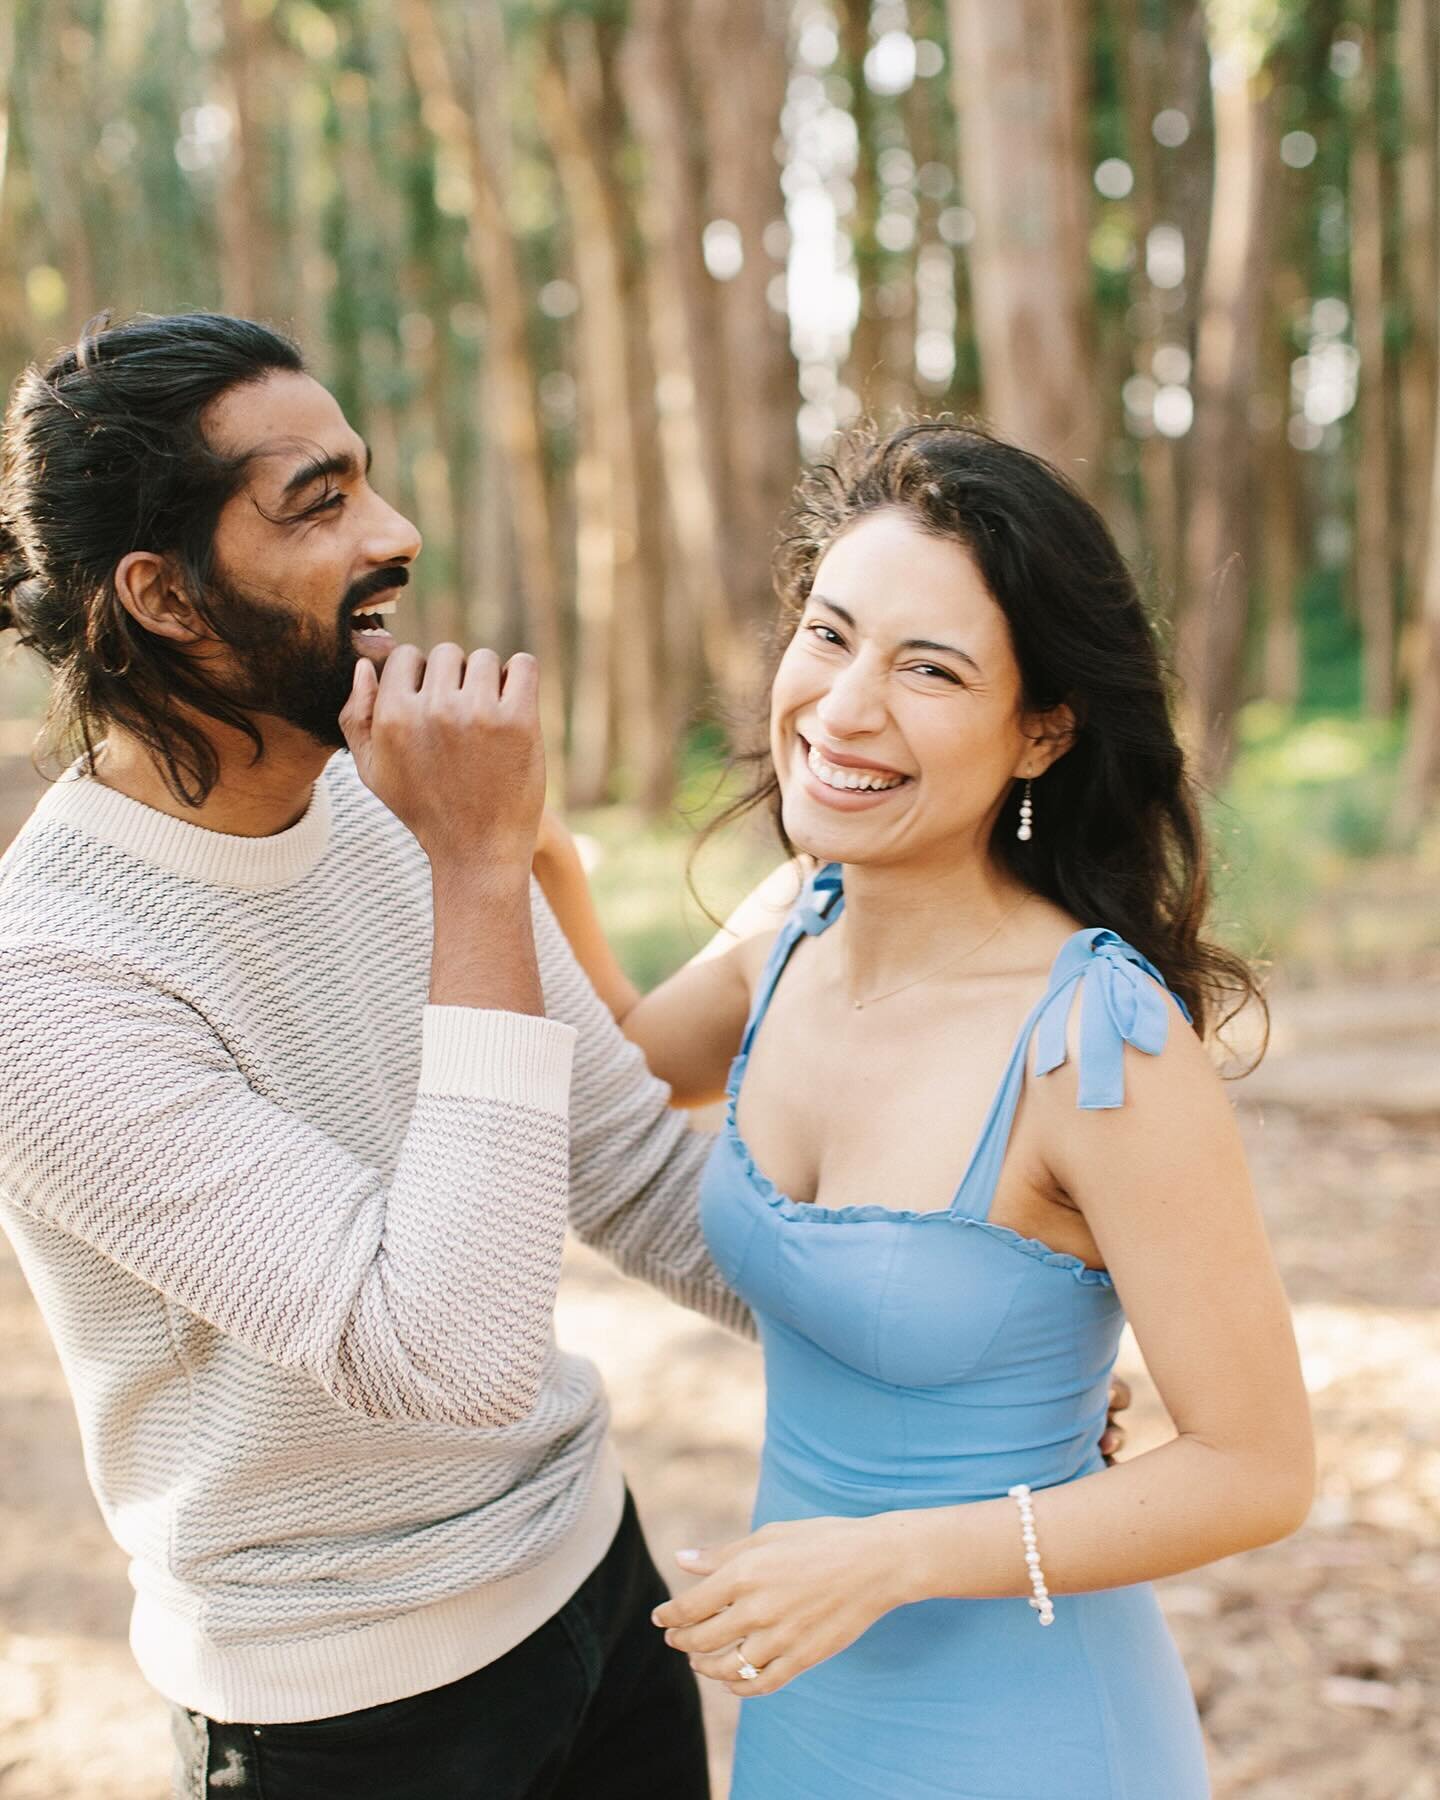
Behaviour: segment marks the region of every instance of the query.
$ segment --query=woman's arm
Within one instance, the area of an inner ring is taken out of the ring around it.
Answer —
[[[1285,1536],[1304,1521],[1313,1493],[1313,1449],[1307,1404],[1287,1305],[1253,1196],[1233,1115],[1200,1043],[1175,1015],[1166,1048],[1156,1057],[1125,1051],[1126,1104],[1115,1111],[1079,1111],[1074,1060],[1029,1085],[1053,1174],[1086,1216],[1178,1433],[1174,1440],[1133,1460],[1032,1496],[1039,1553],[1051,1596],[1126,1585],[1179,1572]],[[770,1692],[845,1646],[891,1607],[929,1597],[1028,1597],[1030,1587],[1016,1502],[1007,1498],[954,1507],[772,1525],[727,1549],[681,1560],[709,1578],[656,1615],[699,1668],[747,1696]],[[742,1683],[732,1645],[742,1636],[761,1677]]]
[[[713,1101],[723,1093],[728,1072],[742,1037],[754,982],[774,934],[797,895],[805,874],[796,863],[781,865],[754,890],[694,958],[648,995],[642,995],[622,969],[604,933],[575,841],[561,823],[547,812],[535,860],[535,875],[577,960],[628,1039],[640,1046],[653,1073],[670,1086],[676,1106],[693,1107]]]
[[[640,990],[629,980],[604,934],[575,837],[548,807],[543,814],[532,870],[575,957],[615,1020],[620,1024],[641,998]]]

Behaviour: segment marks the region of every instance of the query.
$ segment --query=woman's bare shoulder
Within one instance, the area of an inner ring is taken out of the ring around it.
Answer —
[[[773,868],[727,917],[720,928],[693,960],[699,962],[723,957],[745,983],[748,992],[753,993],[778,934],[814,868],[813,860],[798,856]]]

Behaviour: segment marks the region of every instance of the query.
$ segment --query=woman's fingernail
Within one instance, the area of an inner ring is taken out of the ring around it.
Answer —
[[[681,1549],[675,1553],[677,1560],[683,1563],[693,1563],[699,1559],[701,1552],[697,1549]]]
[[[651,1613],[651,1622],[657,1626],[661,1626],[663,1622],[660,1616],[660,1609],[658,1608]]]

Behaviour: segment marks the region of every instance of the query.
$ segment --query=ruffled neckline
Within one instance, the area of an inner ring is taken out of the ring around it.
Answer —
[[[1109,1272],[994,1222],[964,1203],[976,1179],[999,1176],[995,1145],[1002,1160],[1030,1044],[1035,1041],[1035,1075],[1043,1077],[1069,1060],[1067,1025],[1076,982],[1087,992],[1081,1012],[1077,1103],[1082,1110],[1119,1108],[1124,1102],[1123,1052],[1126,1045],[1157,1056],[1167,1040],[1171,1001],[1188,1020],[1188,1010],[1168,989],[1159,970],[1115,933],[1099,926],[1080,929],[1064,942],[1054,960],[1045,990],[1025,1020],[949,1207],[924,1212],[875,1204],[834,1208],[796,1201],[778,1189],[757,1164],[738,1127],[738,1098],[755,1037],[782,972],[801,937],[822,935],[845,910],[842,868],[831,863],[810,878],[775,943],[759,984],[746,1029],[727,1084],[724,1134],[752,1192],[788,1221],[811,1224],[954,1222],[984,1233],[1045,1266],[1066,1272],[1083,1285],[1114,1288]]]
[[[955,1224],[977,1230],[1041,1264],[1070,1274],[1079,1284],[1114,1290],[1113,1279],[1108,1271],[1091,1267],[1072,1254],[1056,1251],[1041,1240],[1026,1237],[1011,1228],[955,1210],[955,1206],[924,1211],[873,1204],[832,1207],[797,1201],[782,1192],[757,1164],[737,1125],[738,1090],[748,1055],[736,1057],[728,1087],[724,1135],[753,1195],[787,1220],[803,1224],[849,1224],[882,1223],[901,1225]]]

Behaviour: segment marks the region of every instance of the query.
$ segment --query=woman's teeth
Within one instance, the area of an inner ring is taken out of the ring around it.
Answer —
[[[808,750],[807,761],[810,772],[824,784],[833,788],[845,790],[884,791],[901,785],[907,778],[902,775],[891,775],[837,767],[828,763],[812,745]]]

